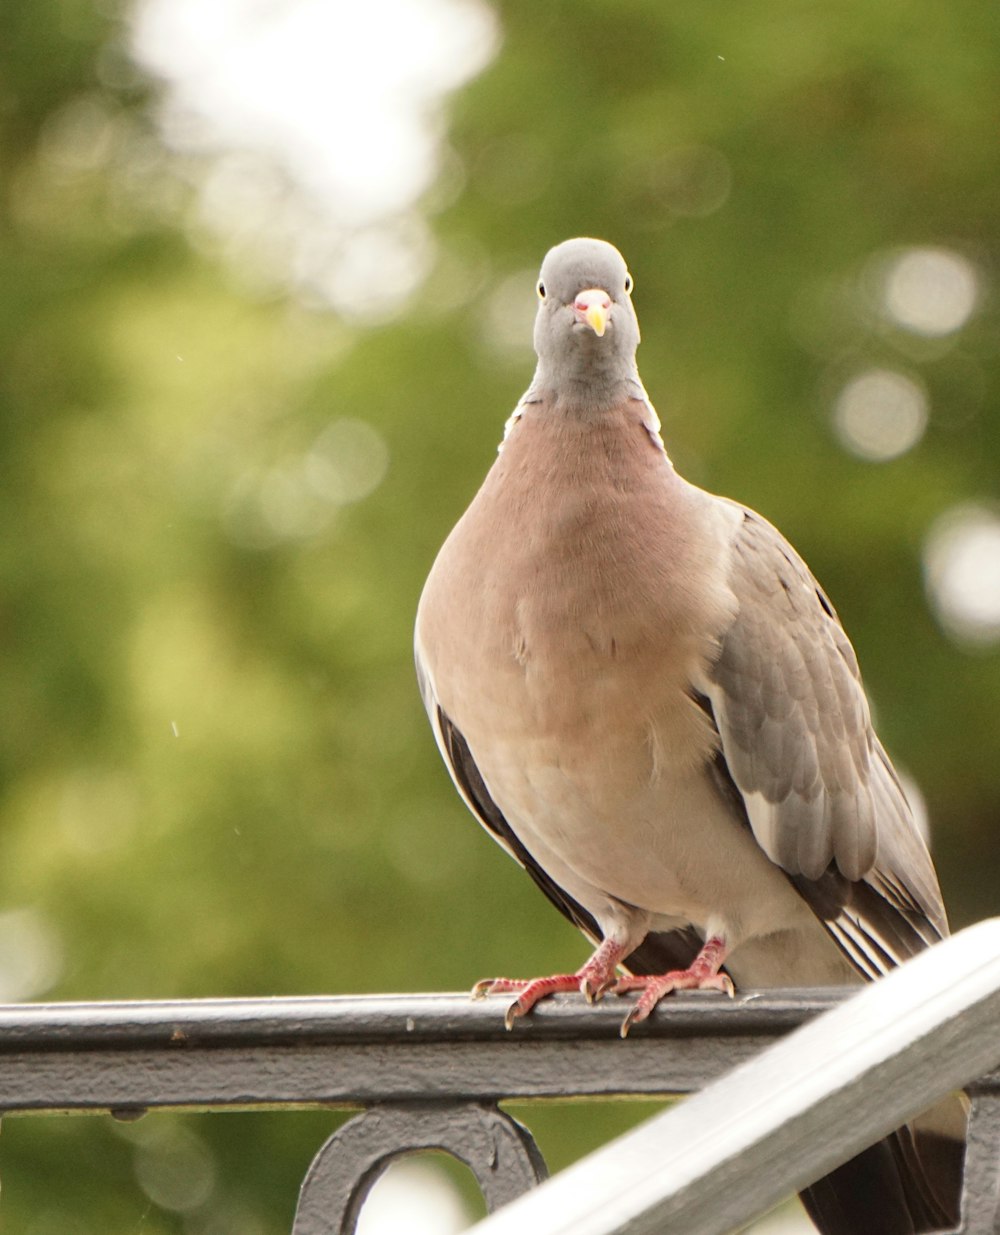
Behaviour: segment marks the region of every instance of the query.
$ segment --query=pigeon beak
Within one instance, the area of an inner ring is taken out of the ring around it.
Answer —
[[[598,337],[603,337],[606,330],[612,303],[611,298],[607,292],[602,289],[592,288],[580,292],[575,298],[574,309],[578,320],[590,326]]]

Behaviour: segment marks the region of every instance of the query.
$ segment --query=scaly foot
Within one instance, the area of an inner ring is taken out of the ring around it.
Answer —
[[[660,1000],[669,993],[680,990],[715,990],[733,997],[734,987],[729,975],[719,972],[727,954],[725,940],[715,935],[705,943],[688,969],[670,971],[661,975],[630,976],[617,979],[612,991],[619,995],[638,990],[643,993],[624,1019],[619,1032],[625,1038],[633,1025],[647,1019]]]
[[[503,978],[481,980],[473,987],[472,994],[476,998],[494,994],[517,993],[518,997],[507,1008],[504,1019],[506,1028],[511,1030],[516,1019],[525,1015],[544,997],[557,993],[580,991],[589,1002],[595,1002],[608,990],[615,987],[617,965],[626,952],[626,947],[606,938],[583,967],[574,973],[560,974],[528,980]]]

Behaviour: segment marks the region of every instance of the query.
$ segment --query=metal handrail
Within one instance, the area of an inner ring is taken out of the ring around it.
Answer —
[[[0,1112],[296,1106],[355,1107],[387,1102],[642,1095],[661,1097],[693,1092],[845,997],[839,990],[749,992],[732,1000],[697,992],[663,1003],[651,1020],[620,1041],[622,1005],[617,999],[590,1006],[580,996],[558,996],[544,1002],[510,1034],[503,1025],[504,999],[472,1000],[468,994],[391,995],[0,1006]]]

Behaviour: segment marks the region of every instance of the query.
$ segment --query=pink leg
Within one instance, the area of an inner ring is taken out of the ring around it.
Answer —
[[[508,1006],[505,1016],[505,1027],[510,1031],[516,1019],[527,1014],[541,998],[554,993],[581,991],[590,1003],[599,999],[604,992],[615,985],[615,972],[618,963],[628,951],[626,947],[610,939],[605,939],[581,969],[572,974],[560,974],[528,980],[502,978],[481,980],[473,988],[473,996],[478,997],[492,994],[517,993],[519,997]]]
[[[725,960],[728,950],[725,940],[718,936],[711,936],[687,969],[671,971],[661,975],[633,976],[619,978],[614,986],[614,993],[621,994],[636,990],[642,991],[640,997],[623,1022],[620,1032],[622,1037],[626,1037],[632,1025],[647,1019],[659,1001],[666,995],[674,991],[687,989],[714,990],[733,996],[734,988],[729,976],[719,972]]]

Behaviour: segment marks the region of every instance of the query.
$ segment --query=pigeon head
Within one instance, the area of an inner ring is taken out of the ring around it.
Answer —
[[[548,252],[542,264],[537,287],[539,302],[533,339],[540,363],[534,385],[592,406],[619,398],[622,386],[636,378],[635,353],[639,340],[639,329],[631,298],[633,281],[622,255],[611,244],[597,239],[579,238],[563,242]]]

